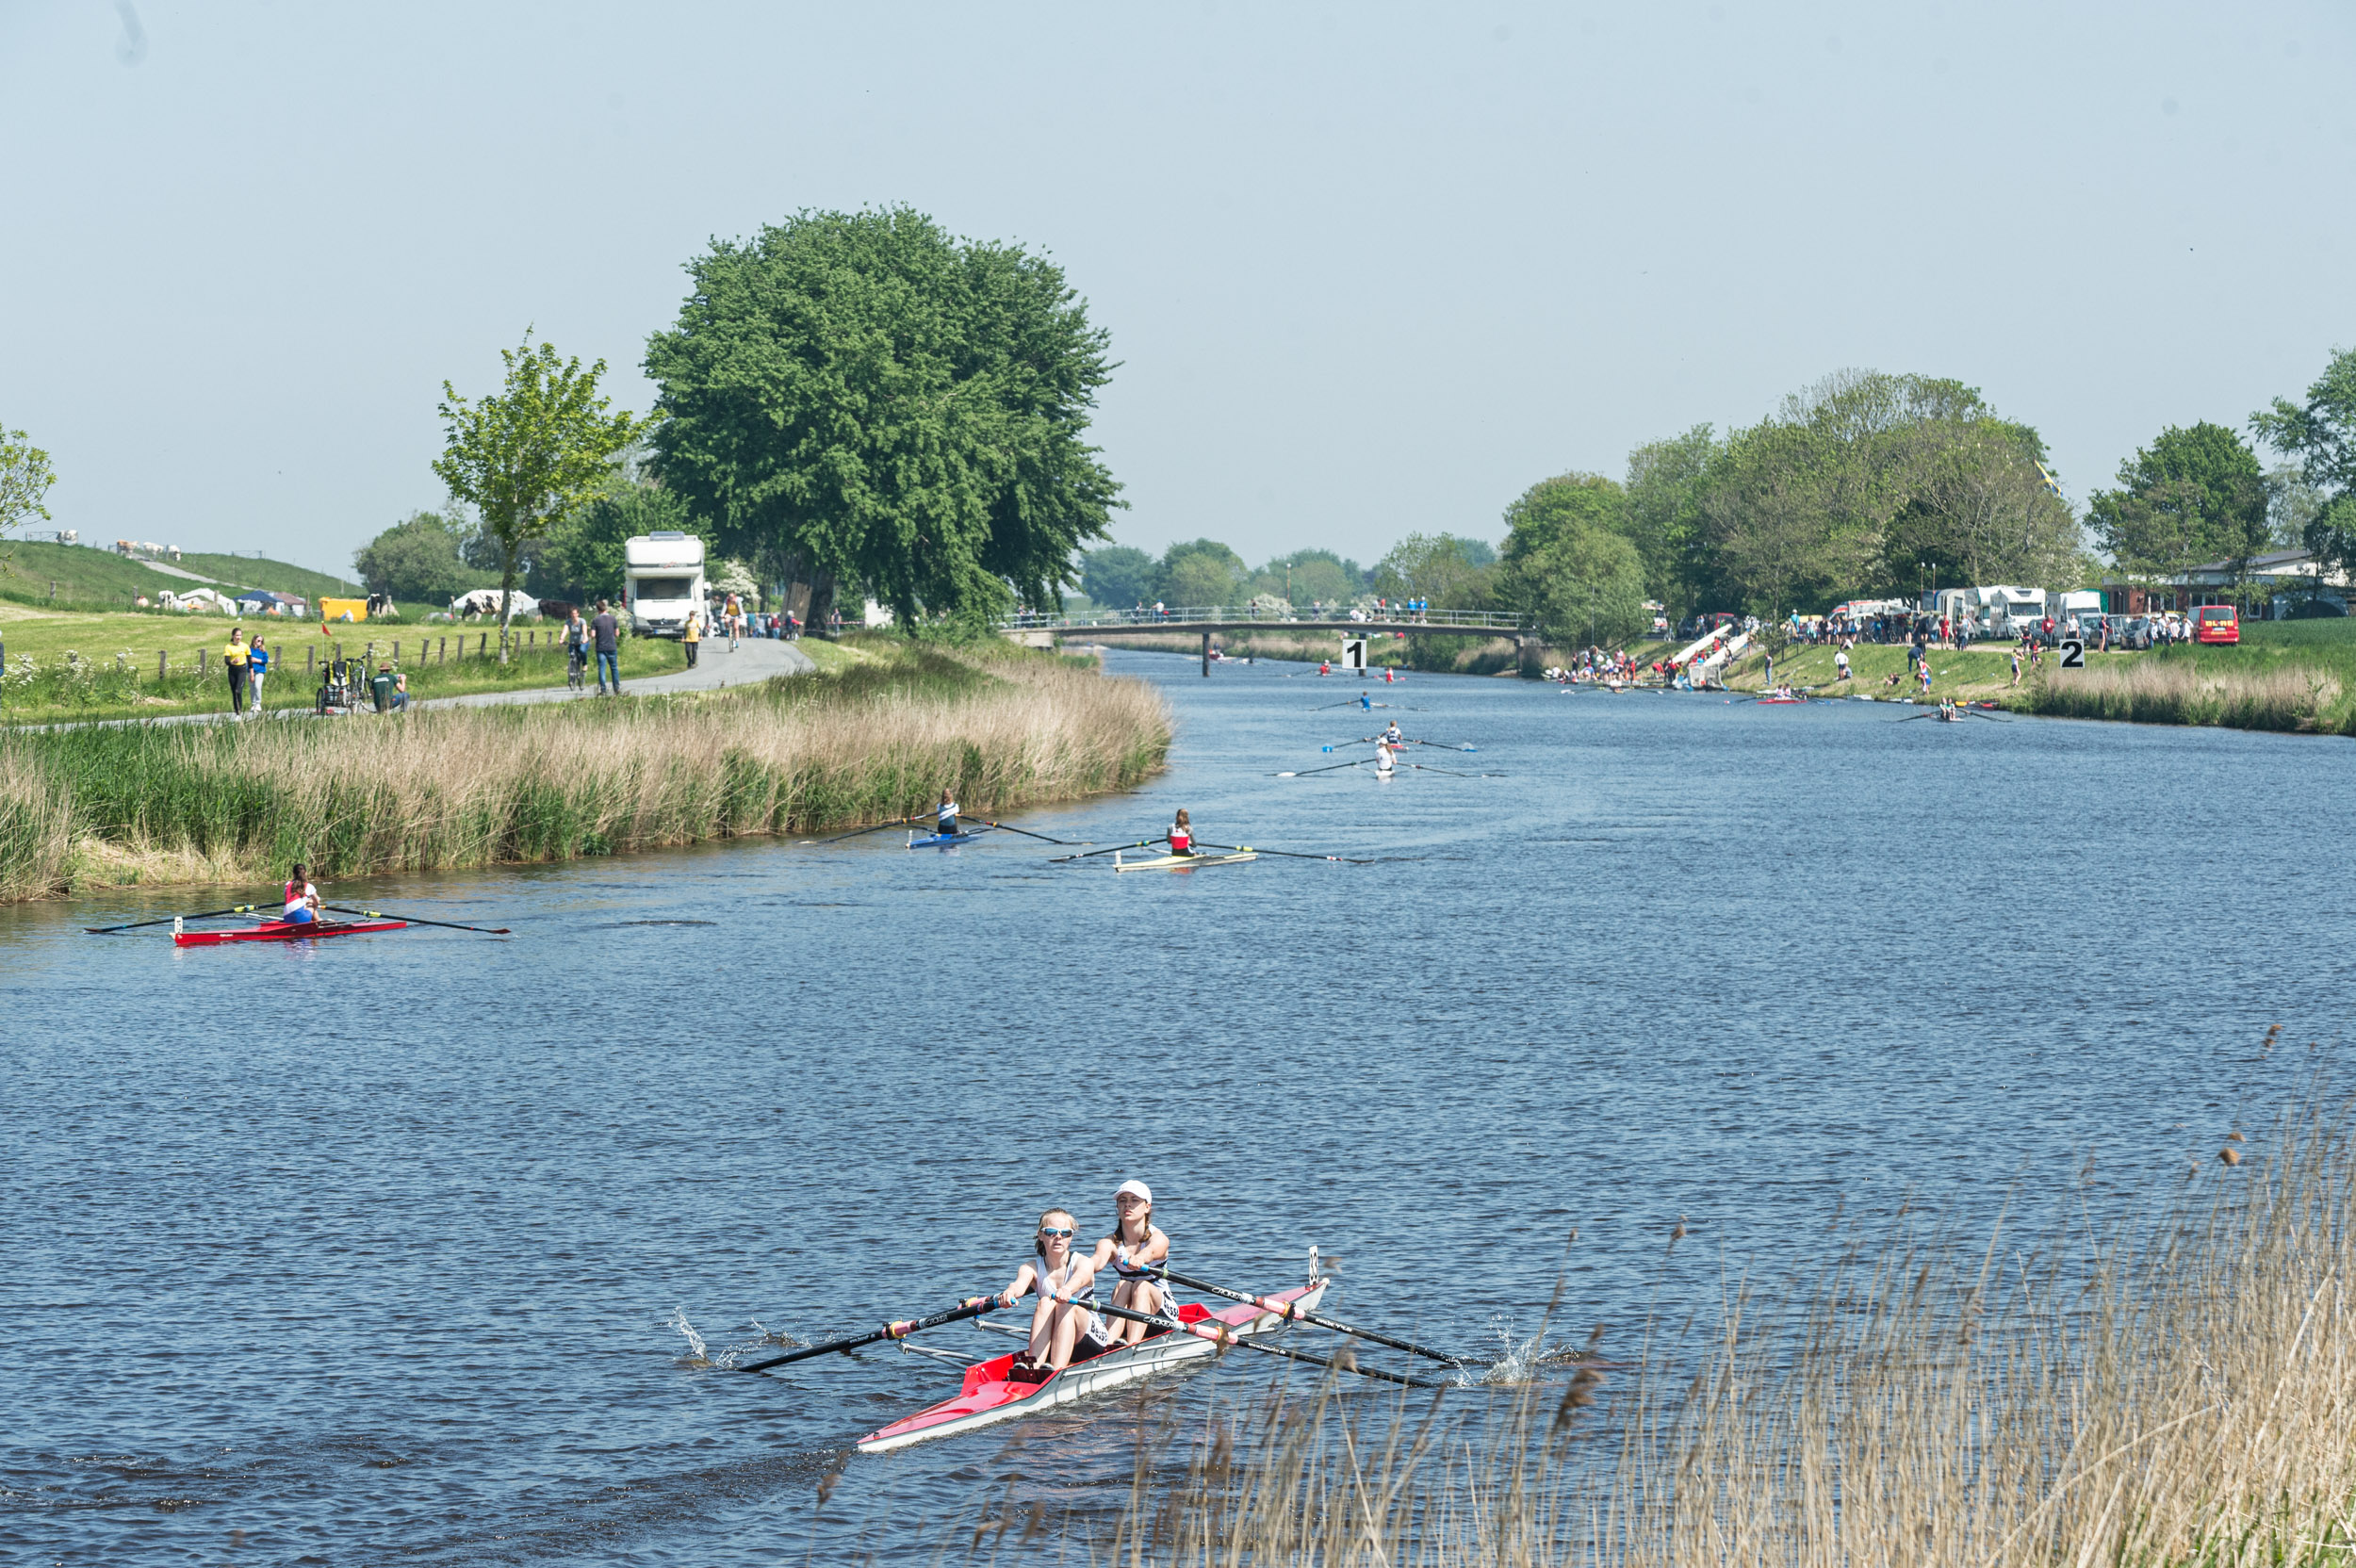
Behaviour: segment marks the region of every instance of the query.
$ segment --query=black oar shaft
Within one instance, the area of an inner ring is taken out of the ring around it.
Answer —
[[[1104,849],[1092,850],[1080,855],[1052,858],[1048,863],[1059,863],[1114,853],[1133,848],[1146,847],[1166,841],[1160,839],[1150,839],[1130,843],[1112,846]]]
[[[486,928],[474,925],[426,919],[420,917],[364,908],[321,905],[321,908],[334,912],[365,918],[399,921],[406,924],[434,926],[484,934],[513,934],[508,928]]]
[[[1221,845],[1197,841],[1201,847],[1307,859],[1357,864],[1365,864],[1372,862],[1330,855],[1283,851],[1245,845]]]
[[[1366,1340],[1453,1366],[1462,1367],[1468,1364],[1464,1360],[1368,1330],[1341,1323],[1277,1298],[1252,1296],[1160,1267],[1149,1268],[1148,1274],[1188,1288],[1260,1308],[1285,1317]]]
[[[919,818],[905,816],[818,841],[817,844],[826,844],[875,832],[908,825],[917,822]]]
[[[988,825],[1000,830],[1013,832],[1047,842],[1068,847],[1072,841],[1064,841],[1000,823],[990,822]],[[1081,844],[1088,841],[1080,841]]]
[[[171,923],[174,921],[217,918],[230,915],[254,912],[262,906],[255,905],[241,905],[221,909],[163,918],[96,928],[85,928],[87,934],[110,934]]]
[[[896,1340],[924,1330],[972,1317],[995,1310],[998,1303],[995,1297],[973,1298],[953,1309],[921,1319],[891,1323],[866,1333],[800,1348],[734,1368],[745,1372],[752,1373],[829,1353],[842,1352],[886,1340]]]

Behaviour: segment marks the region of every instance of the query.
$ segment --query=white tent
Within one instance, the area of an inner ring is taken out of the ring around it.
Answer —
[[[497,588],[483,588],[466,592],[450,601],[450,611],[453,615],[479,614],[497,616],[500,611],[500,594]],[[538,609],[537,600],[519,587],[512,592],[513,617],[537,614]]]

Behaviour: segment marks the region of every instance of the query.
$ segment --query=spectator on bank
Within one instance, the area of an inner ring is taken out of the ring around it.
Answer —
[[[609,676],[612,682],[612,694],[618,696],[620,693],[618,663],[618,624],[606,599],[597,600],[597,614],[590,624],[596,660],[598,694],[607,694]]]

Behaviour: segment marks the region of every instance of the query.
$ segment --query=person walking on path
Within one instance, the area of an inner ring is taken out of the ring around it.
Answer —
[[[257,631],[251,640],[248,649],[248,678],[252,710],[258,718],[263,710],[263,688],[271,657],[262,634]]]
[[[242,716],[248,689],[249,666],[249,652],[244,643],[242,629],[234,627],[221,657],[227,678],[234,716]]]
[[[612,681],[612,694],[620,695],[618,659],[618,625],[606,600],[601,598],[597,602],[598,613],[590,624],[597,666],[597,690],[599,694],[606,694],[609,676]]]
[[[2020,647],[2016,646],[2010,652],[2011,677],[2011,687],[2018,688],[2021,682],[2021,667]]]
[[[692,611],[688,614],[682,632],[686,668],[693,669],[697,667],[701,634],[700,612]]]
[[[576,688],[581,687],[589,660],[589,632],[587,624],[577,606],[571,609],[563,633],[567,659],[567,685]]]

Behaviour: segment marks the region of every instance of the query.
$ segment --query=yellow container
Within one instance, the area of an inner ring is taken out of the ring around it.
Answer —
[[[317,602],[321,622],[362,622],[368,619],[368,601],[364,597],[356,598],[321,597]]]

